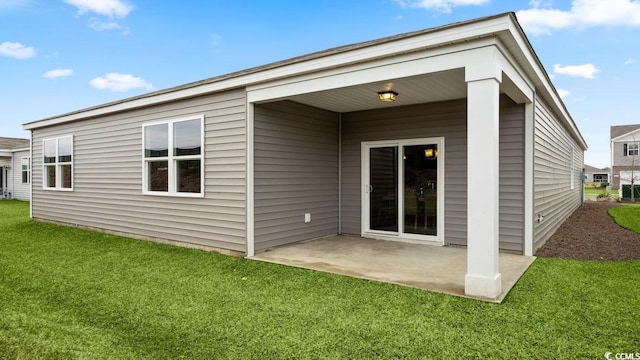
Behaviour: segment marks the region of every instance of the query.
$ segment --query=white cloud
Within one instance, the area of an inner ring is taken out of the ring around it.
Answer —
[[[396,0],[394,1],[403,7],[422,8],[429,10],[434,10],[439,11],[445,13],[450,13],[452,8],[460,6],[481,5],[489,2],[491,0]]]
[[[628,59],[623,63],[626,65],[630,65],[636,63],[636,60],[632,59]]]
[[[595,67],[595,65],[588,63],[589,64],[577,65],[569,65],[565,66],[558,64],[554,64],[554,73],[558,74],[567,75],[575,77],[581,77],[591,79],[595,78],[595,74],[600,71],[600,70]]]
[[[132,6],[120,0],[64,0],[66,3],[77,7],[79,14],[83,14],[88,12],[92,12],[101,15],[107,16],[113,18],[113,17],[122,18],[126,17],[132,9]]]
[[[519,22],[527,33],[532,35],[549,34],[554,30],[569,28],[584,28],[598,26],[623,26],[640,27],[640,2],[636,0],[572,0],[571,8],[567,11],[552,8],[543,1],[535,1],[529,2],[535,8],[517,11],[516,15]],[[537,6],[544,6],[543,9]]]
[[[61,77],[67,77],[73,74],[73,70],[71,69],[54,69],[56,70],[52,70],[48,71],[41,76],[43,77],[53,79]]]
[[[547,7],[551,6],[552,2],[551,1],[543,0],[530,0],[529,3],[529,5],[536,8],[543,7]]]
[[[94,18],[89,21],[89,26],[93,29],[97,31],[112,30],[118,30],[122,28],[122,27],[123,26],[116,22],[110,21],[106,21],[108,22],[98,20]]]
[[[570,95],[571,94],[570,91],[562,89],[556,89],[561,98],[564,98]]]
[[[26,46],[20,43],[10,42],[4,42],[0,44],[0,54],[8,57],[12,57],[18,59],[27,59],[35,56],[36,52],[34,48],[29,46]]]
[[[94,87],[101,90],[108,90],[116,92],[122,92],[138,88],[142,88],[148,91],[153,89],[152,85],[141,78],[135,77],[129,74],[109,73],[102,77],[98,77],[91,80],[90,84]]]

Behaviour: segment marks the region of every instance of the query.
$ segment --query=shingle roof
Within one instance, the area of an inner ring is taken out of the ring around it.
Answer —
[[[608,172],[611,170],[606,169],[602,169],[598,168],[585,164],[584,163],[584,168],[586,173],[595,173]]]
[[[507,15],[515,17],[515,13],[511,12],[497,14],[470,20],[461,21],[445,25],[408,32],[373,40],[340,46],[295,57],[230,73],[212,77],[201,80],[180,85],[111,102],[75,111],[60,115],[26,123],[23,125],[33,124],[52,119],[85,112],[96,109],[104,108],[140,99],[148,98],[181,90],[222,81],[271,69],[282,67],[293,64],[324,57],[335,54],[345,53],[354,50],[370,47],[377,45],[391,42],[402,39],[414,37],[430,33],[434,33],[445,29],[458,27],[468,24],[477,23],[491,19],[501,17]]]
[[[18,138],[0,137],[0,149],[8,150],[17,149],[28,148],[30,143],[29,139]]]
[[[629,125],[611,126],[610,131],[610,139],[613,139],[620,136],[631,132],[635,130],[640,129],[640,124],[632,124],[634,125]]]

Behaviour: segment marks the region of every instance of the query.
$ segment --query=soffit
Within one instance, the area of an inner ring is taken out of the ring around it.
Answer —
[[[466,97],[466,87],[463,68],[441,72],[377,82],[311,93],[288,97],[287,100],[295,101],[304,104],[341,113],[372,109],[402,106],[422,103],[457,99]],[[399,94],[396,101],[387,103],[382,102],[378,99],[377,92],[391,89]]]

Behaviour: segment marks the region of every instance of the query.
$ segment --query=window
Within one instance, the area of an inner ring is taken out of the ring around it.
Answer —
[[[31,171],[30,158],[28,157],[25,157],[21,158],[21,167],[22,183],[25,184],[29,184],[31,181]]]
[[[182,196],[203,196],[203,116],[199,117],[169,121],[160,123],[148,124],[143,126],[144,145],[143,143],[144,161],[143,192],[147,194]]]
[[[623,155],[626,156],[636,156],[640,155],[639,147],[639,143],[635,142],[636,143],[626,143],[624,144]]]
[[[43,186],[44,189],[67,190],[73,190],[73,136],[62,137],[43,140],[43,175],[44,173]]]
[[[608,174],[595,174],[594,172],[593,177],[593,182],[596,183],[608,183]]]

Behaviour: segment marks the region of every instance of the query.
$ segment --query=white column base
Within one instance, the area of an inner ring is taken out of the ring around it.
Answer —
[[[501,279],[501,274],[498,273],[491,277],[471,274],[465,274],[465,295],[473,297],[478,297],[490,299],[497,299],[502,292]]]

